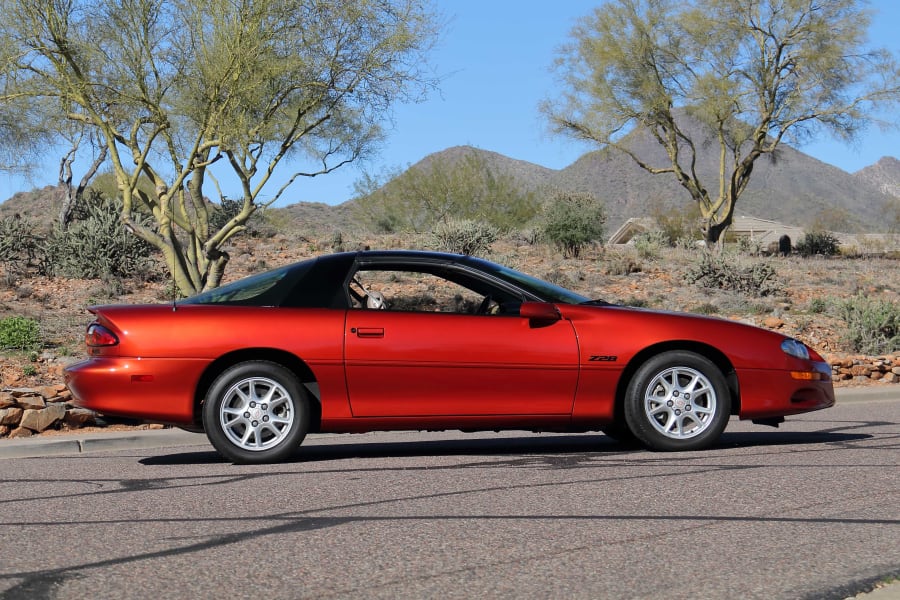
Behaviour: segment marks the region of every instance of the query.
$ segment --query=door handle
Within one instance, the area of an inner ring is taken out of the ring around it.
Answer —
[[[364,338],[384,338],[384,328],[362,328],[355,328],[351,331],[355,330],[357,337]]]

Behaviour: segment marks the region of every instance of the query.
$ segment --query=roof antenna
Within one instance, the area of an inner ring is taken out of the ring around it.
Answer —
[[[175,312],[177,311],[177,287],[176,282],[174,277],[174,273],[170,272],[171,277],[172,293],[172,311]]]

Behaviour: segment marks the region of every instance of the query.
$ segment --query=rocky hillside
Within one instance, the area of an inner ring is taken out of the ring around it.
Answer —
[[[900,197],[900,160],[893,157],[883,157],[875,164],[858,171],[852,176],[863,185],[873,186],[883,193],[896,197]]]

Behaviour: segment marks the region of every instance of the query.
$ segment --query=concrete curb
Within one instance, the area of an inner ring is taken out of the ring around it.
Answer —
[[[874,401],[887,400],[900,400],[900,385],[883,383],[885,384],[877,384],[860,387],[835,388],[836,402]]]
[[[163,429],[161,430],[143,430],[119,432],[80,433],[75,431],[68,435],[40,436],[29,438],[6,440],[0,440],[0,459],[17,458],[28,458],[65,455],[114,450],[145,449],[180,446],[209,445],[205,434],[188,432],[178,429]]]

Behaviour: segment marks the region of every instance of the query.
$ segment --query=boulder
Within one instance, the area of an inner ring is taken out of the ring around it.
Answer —
[[[21,427],[24,427],[36,432],[41,432],[47,429],[65,417],[66,411],[65,406],[61,404],[53,404],[42,410],[25,410],[20,423]]]
[[[75,429],[90,425],[94,425],[96,422],[96,413],[90,410],[81,408],[74,408],[67,411],[64,420],[65,425],[71,429]]]
[[[0,425],[15,427],[19,425],[24,411],[22,408],[16,407],[9,407],[11,408],[0,409]]]
[[[33,433],[30,429],[22,427],[18,427],[10,432],[8,437],[12,439],[13,438],[21,438],[32,437]]]
[[[0,391],[0,409],[3,409],[15,406],[17,405],[16,401],[14,397],[10,392],[6,391]],[[900,371],[900,367],[897,367],[898,371]]]
[[[17,397],[17,403],[20,407],[25,409],[40,410],[46,407],[46,402],[42,396],[38,394],[32,395],[24,395]]]

